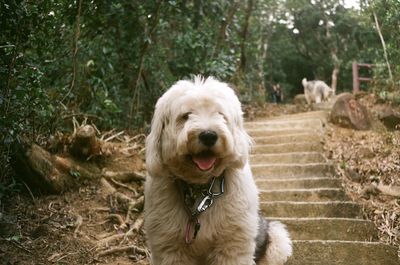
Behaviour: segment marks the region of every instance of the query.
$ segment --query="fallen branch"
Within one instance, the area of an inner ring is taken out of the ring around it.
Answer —
[[[138,191],[137,193],[136,189],[133,188],[128,185],[122,183],[116,180],[111,178],[110,180],[115,184],[119,186],[127,189],[133,192],[135,197],[139,196],[138,195]]]
[[[142,210],[144,205],[144,196],[140,196],[142,197],[139,197],[136,201],[132,202],[129,204],[129,208],[133,210],[134,209],[138,211]]]
[[[147,252],[145,249],[137,247],[138,246],[130,245],[132,246],[115,247],[98,253],[99,258],[100,257],[112,254],[123,252],[131,251],[142,255],[147,256]]]
[[[116,191],[116,190],[106,179],[102,178],[101,178],[100,182],[103,188],[104,193],[106,196],[114,194]]]
[[[396,197],[400,197],[400,186],[393,186],[385,185],[381,183],[378,183],[380,184],[376,187],[382,192],[382,194],[391,196]]]
[[[59,193],[79,185],[81,179],[94,179],[100,177],[100,170],[95,166],[82,162],[77,161],[73,159],[51,154],[36,144],[21,140],[13,144],[12,165],[19,177],[31,187],[46,193]]]
[[[145,175],[142,174],[138,172],[130,171],[121,172],[117,172],[105,170],[102,172],[102,176],[105,178],[109,179],[113,179],[124,182],[135,181],[145,181]]]
[[[128,236],[132,235],[134,232],[138,233],[143,225],[144,221],[143,215],[141,215],[136,219],[135,223],[132,226],[124,236],[122,242],[121,240],[120,245],[127,240]]]
[[[125,229],[127,226],[127,224],[122,217],[118,214],[110,214],[108,217],[108,219],[113,219],[117,220],[117,221],[119,225],[119,229]]]
[[[104,142],[106,142],[110,141],[115,138],[118,137],[124,133],[124,131],[122,131],[118,133],[111,136],[104,140]]]
[[[111,243],[122,239],[121,243],[126,241],[126,239],[130,236],[136,235],[134,234],[138,232],[139,232],[141,228],[143,225],[144,220],[142,215],[140,215],[132,226],[126,233],[122,234],[114,234],[108,237],[103,238],[97,242],[97,245],[98,247],[107,246]]]
[[[74,234],[73,233],[74,238],[76,238],[80,228],[81,227],[83,223],[83,219],[81,215],[78,214],[77,217],[77,219],[75,223],[75,227]]]

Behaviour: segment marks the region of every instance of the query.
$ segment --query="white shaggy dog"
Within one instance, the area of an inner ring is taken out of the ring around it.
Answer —
[[[226,84],[211,78],[196,77],[193,81],[180,81],[171,87],[157,102],[150,133],[146,140],[146,164],[149,175],[145,185],[145,229],[153,265],[240,265],[265,264],[274,265],[283,264],[292,253],[291,241],[284,225],[278,222],[268,222],[259,215],[259,206],[258,191],[253,178],[248,161],[251,139],[244,130],[241,105],[233,90]]]
[[[304,88],[304,93],[306,100],[309,105],[312,103],[319,103],[322,101],[327,101],[332,97],[334,93],[333,89],[328,86],[325,82],[318,80],[309,81],[308,82],[306,78],[304,78],[303,77],[302,84]]]

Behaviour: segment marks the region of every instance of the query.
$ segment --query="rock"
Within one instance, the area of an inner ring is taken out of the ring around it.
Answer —
[[[368,199],[372,196],[376,196],[376,195],[380,194],[380,190],[378,188],[375,184],[368,184],[370,185],[366,185],[361,192],[361,197],[367,199]]]
[[[368,130],[371,126],[371,121],[366,108],[358,102],[352,94],[348,93],[341,93],[337,98],[335,103],[332,108],[330,117],[332,122],[342,127],[352,128],[358,130]]]
[[[304,94],[299,94],[295,96],[293,100],[293,103],[296,105],[302,106],[307,105],[307,102]]]
[[[393,108],[387,105],[383,105],[378,108],[375,109],[376,114],[378,118],[385,126],[388,130],[392,130],[399,129],[400,123],[400,113],[397,112],[393,110]]]
[[[365,91],[359,91],[354,94],[354,95],[357,100],[365,97],[371,95],[369,94]]]
[[[381,183],[380,182],[377,188],[379,189],[380,193],[381,192],[385,195],[397,197],[400,197],[400,186],[396,185],[391,186],[389,185],[385,185]]]
[[[362,158],[366,158],[370,159],[374,157],[375,155],[375,154],[371,147],[365,146],[362,147],[361,146],[358,152],[359,156]]]
[[[13,237],[14,236],[19,234],[18,228],[17,225],[17,221],[14,217],[3,215],[0,211],[0,237],[5,238]]]
[[[51,233],[51,230],[49,226],[45,224],[41,225],[40,225],[34,229],[31,233],[31,237],[35,239],[39,238],[40,237],[44,237]]]
[[[345,172],[346,176],[354,182],[356,182],[360,183],[362,180],[362,175],[360,174],[356,171],[353,169],[349,168],[345,170]]]

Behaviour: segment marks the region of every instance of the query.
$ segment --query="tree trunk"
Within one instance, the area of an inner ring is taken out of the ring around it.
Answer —
[[[100,147],[96,137],[96,132],[94,128],[90,125],[84,125],[86,126],[79,127],[73,137],[73,141],[71,146],[70,151],[75,157],[82,159],[86,159],[90,157],[99,153],[99,151]]]
[[[130,109],[128,117],[128,121],[129,125],[133,117],[133,113],[138,110],[140,96],[139,91],[139,87],[141,75],[143,68],[143,64],[145,56],[149,47],[150,43],[148,39],[152,39],[155,30],[159,22],[159,18],[161,6],[163,2],[162,0],[159,0],[156,5],[156,9],[154,13],[154,18],[151,26],[146,38],[144,38],[142,46],[139,55],[136,72],[134,74],[129,86],[133,96],[132,97]]]
[[[212,58],[216,58],[222,46],[222,43],[225,41],[226,37],[226,31],[229,26],[232,22],[235,14],[239,6],[240,2],[241,1],[233,1],[230,3],[230,7],[227,13],[227,15],[226,19],[222,21],[220,29],[217,38],[215,46],[213,51]]]
[[[131,167],[118,167],[118,171],[114,171],[121,163],[114,164],[115,157],[111,156],[103,156],[101,164],[92,162],[83,161],[67,154],[59,155],[50,153],[38,145],[27,141],[21,140],[12,144],[12,149],[11,164],[18,176],[35,191],[39,191],[43,193],[60,193],[67,190],[78,187],[90,180],[98,180],[102,177],[124,182],[135,181],[145,181],[145,175],[137,171]],[[69,150],[79,149],[78,154],[82,159],[82,153],[87,154],[84,150],[89,150],[88,144],[92,142],[92,137],[86,137],[74,136],[78,138],[72,140],[72,146]],[[121,164],[128,163],[135,163],[131,156],[127,156],[125,161]],[[96,141],[96,146],[100,149],[100,145],[107,146],[106,142]],[[79,142],[83,143],[83,146],[79,147]],[[120,162],[122,158],[117,158]]]
[[[377,16],[375,12],[373,12],[374,19],[376,27],[376,29],[380,38],[384,54],[384,56],[386,63],[388,71],[389,77],[390,82],[393,84],[393,76],[391,70],[391,69],[388,57],[386,45],[381,31],[379,22]]]
[[[78,42],[80,34],[80,22],[81,14],[82,0],[78,0],[77,5],[77,9],[76,22],[72,45],[72,76],[69,90],[66,95],[65,95],[61,101],[63,102],[70,94],[73,90],[74,89],[77,77],[77,72],[78,64],[77,60],[78,50]]]
[[[246,11],[244,24],[243,27],[241,34],[241,38],[240,47],[241,52],[240,59],[237,71],[240,75],[244,72],[246,65],[246,60],[247,60],[246,56],[246,52],[245,50],[248,32],[250,18],[253,10],[254,0],[248,0],[247,5]]]
[[[339,66],[337,65],[336,64],[332,72],[332,78],[331,87],[333,91],[333,95],[336,95],[337,83],[337,79],[339,71]]]
[[[97,167],[83,164],[71,158],[65,158],[57,155],[53,155],[39,146],[25,141],[21,141],[13,144],[12,165],[14,169],[22,179],[24,181],[35,190],[46,193],[59,193],[78,185],[80,179],[91,179],[99,177],[101,172]]]

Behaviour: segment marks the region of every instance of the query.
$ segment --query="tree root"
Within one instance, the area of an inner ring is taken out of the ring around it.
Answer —
[[[140,254],[144,256],[148,256],[148,252],[145,249],[137,247],[138,246],[130,245],[132,246],[115,247],[98,253],[99,258],[100,257],[117,253],[121,252],[125,252],[130,251]]]
[[[117,172],[106,170],[105,169],[102,173],[102,176],[107,179],[113,179],[124,182],[137,181],[145,181],[145,175],[142,174],[138,172],[130,171]]]
[[[79,233],[80,228],[82,225],[83,224],[83,220],[82,216],[78,214],[77,217],[77,219],[75,223],[75,229],[73,235],[74,238],[76,238],[78,233]]]

